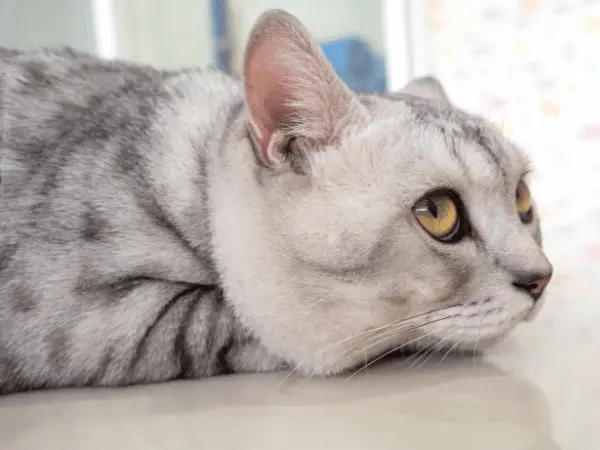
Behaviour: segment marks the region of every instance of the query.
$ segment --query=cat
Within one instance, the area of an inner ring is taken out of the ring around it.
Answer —
[[[272,9],[258,18],[247,42],[242,81],[214,70],[167,71],[120,61],[106,61],[71,49],[0,50],[2,81],[1,109],[0,298],[0,392],[5,394],[34,389],[85,386],[119,386],[232,373],[291,370],[307,375],[331,375],[350,370],[397,349],[484,349],[538,311],[553,268],[542,250],[539,217],[525,180],[530,167],[524,152],[483,119],[453,107],[437,79],[417,79],[400,92],[379,95],[354,93],[340,80],[305,27],[292,14]]]

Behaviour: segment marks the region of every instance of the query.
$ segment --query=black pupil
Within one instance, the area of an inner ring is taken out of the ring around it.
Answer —
[[[435,203],[430,199],[428,199],[427,202],[427,207],[432,216],[436,218],[438,217],[438,209]]]

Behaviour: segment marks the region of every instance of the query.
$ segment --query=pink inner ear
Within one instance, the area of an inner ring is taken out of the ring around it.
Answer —
[[[266,161],[267,152],[272,136],[281,126],[290,115],[291,111],[289,104],[291,97],[290,87],[286,81],[290,75],[289,70],[277,60],[278,50],[279,45],[270,39],[264,39],[259,42],[255,42],[253,47],[249,48],[246,63],[245,73],[246,99],[254,129],[254,136],[263,156]]]
[[[358,114],[360,110],[354,108],[354,98],[349,90],[338,77],[318,46],[305,28],[294,18],[286,12],[267,13],[257,22],[247,45],[244,64],[245,97],[255,140],[260,149],[260,157],[268,164],[280,159],[277,153],[290,131],[320,142],[332,142],[354,113]]]

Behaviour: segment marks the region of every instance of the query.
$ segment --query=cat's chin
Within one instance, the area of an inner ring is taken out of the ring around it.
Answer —
[[[453,353],[475,353],[482,352],[498,344],[510,336],[516,327],[524,321],[522,319],[508,323],[502,324],[500,328],[492,330],[465,330],[461,336],[450,336],[444,333],[437,336],[433,335],[427,337],[414,347],[418,351],[430,350],[452,354]]]
[[[503,341],[518,324],[517,322],[514,326],[501,332],[486,335],[482,335],[477,338],[452,341],[447,339],[443,344],[440,338],[425,337],[420,339],[401,337],[391,344],[366,354],[358,349],[347,354],[343,358],[335,359],[328,355],[319,361],[315,360],[310,363],[306,361],[290,365],[291,371],[304,376],[315,377],[326,377],[358,372],[362,371],[366,367],[397,357],[418,358],[422,355],[426,358],[433,357],[437,354],[445,358],[455,356],[479,356],[486,350],[491,348]]]
[[[328,376],[332,376],[358,372],[362,371],[366,367],[395,358],[403,358],[408,361],[417,359],[426,361],[436,357],[443,359],[457,357],[479,357],[487,350],[499,344],[503,341],[510,335],[510,331],[507,332],[481,338],[475,341],[455,342],[450,342],[440,345],[439,342],[431,342],[429,346],[424,342],[420,345],[409,347],[404,347],[400,350],[390,349],[353,364],[329,369],[324,372],[314,373],[310,375]]]
[[[477,355],[505,340],[519,324],[523,323],[532,307],[530,301],[520,301],[516,298],[509,308],[505,307],[498,310],[499,305],[492,302],[488,314],[472,314],[464,305],[456,307],[456,317],[438,321],[434,318],[430,319],[431,324],[421,327],[410,333],[404,333],[388,340],[380,346],[371,348],[367,356],[362,346],[358,346],[353,351],[346,353],[345,357],[332,362],[332,358],[328,358],[327,364],[316,364],[303,370],[304,374],[325,376],[338,374],[360,369],[361,366],[373,364],[390,356],[421,354],[433,355],[437,353],[447,356],[452,355]],[[443,314],[448,315],[450,311],[446,310]]]

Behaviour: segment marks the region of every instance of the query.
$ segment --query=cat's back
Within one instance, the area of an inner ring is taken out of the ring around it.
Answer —
[[[167,152],[182,149],[164,148],[175,134],[201,154],[207,149],[189,141],[211,142],[211,137],[222,131],[212,118],[222,118],[239,97],[238,82],[227,75],[214,71],[197,69],[172,71],[121,61],[106,60],[67,48],[22,51],[0,48],[0,146],[2,150],[2,194],[3,198],[35,194],[48,195],[49,190],[64,173],[85,178],[88,171],[97,176],[141,177],[140,170],[149,165],[149,161],[160,159]]]
[[[15,51],[0,48],[0,393],[3,380],[3,362],[26,361],[30,374],[43,374],[55,335],[69,329],[83,350],[68,353],[81,369],[92,358],[100,365],[104,343],[113,340],[134,345],[135,333],[141,333],[148,322],[184,285],[213,285],[218,279],[212,260],[205,182],[209,154],[218,151],[229,117],[241,102],[239,82],[220,72],[197,69],[169,71],[118,61],[107,61],[68,49],[56,50]]]
[[[0,116],[0,149],[2,153],[0,211],[3,217],[0,237],[4,241],[9,234],[30,230],[30,239],[57,242],[71,245],[82,232],[80,223],[100,211],[115,215],[111,233],[115,235],[164,209],[172,219],[201,221],[199,235],[189,238],[201,245],[207,240],[202,229],[206,219],[188,210],[192,207],[203,210],[200,200],[207,154],[216,151],[232,108],[239,104],[240,91],[237,80],[217,71],[194,69],[171,71],[120,61],[109,61],[70,49],[47,49],[20,51],[0,48]],[[194,200],[194,206],[182,202],[178,196]]]
[[[45,49],[22,51],[0,48],[1,129],[4,163],[12,162],[9,168],[30,171],[53,169],[48,162],[57,152],[57,147],[63,147],[70,142],[70,155],[77,149],[88,149],[112,140],[131,146],[144,137],[162,115],[177,114],[177,100],[190,92],[194,93],[195,109],[219,108],[212,91],[230,91],[236,82],[219,73],[195,69],[171,71],[120,61],[109,61],[70,49]],[[102,160],[119,159],[126,163],[133,155],[115,155],[103,144],[103,152],[94,155]]]
[[[154,268],[149,276],[167,276],[173,268],[162,262],[175,255],[186,254],[207,259],[209,235],[203,187],[207,154],[217,150],[227,115],[237,102],[239,88],[235,80],[219,72],[196,69],[169,71],[118,61],[107,61],[71,49],[19,51],[0,48],[1,97],[0,146],[1,154],[0,205],[0,246],[3,268],[0,285],[21,274],[36,261],[36,252],[42,252],[48,267],[63,272],[61,276],[71,284],[81,279],[82,261],[99,261],[84,279],[95,279],[103,272],[110,279],[141,266]],[[136,254],[123,260],[123,265],[99,263],[117,259],[118,254]],[[185,263],[191,274],[203,273],[191,259]],[[157,245],[169,256],[161,258]],[[185,230],[174,234],[173,228]],[[180,274],[189,272],[179,267]]]
[[[62,132],[59,125],[76,112],[80,119],[84,119],[86,114],[94,114],[99,104],[118,103],[123,106],[134,103],[141,98],[134,99],[131,94],[142,94],[147,103],[160,97],[160,91],[164,80],[173,74],[148,67],[113,61],[105,61],[88,54],[68,49],[43,49],[27,51],[20,51],[0,48],[0,65],[2,77],[2,104],[3,120],[2,125],[6,142],[10,143],[29,138],[33,135],[54,134]],[[26,129],[27,133],[20,135],[18,131]]]

